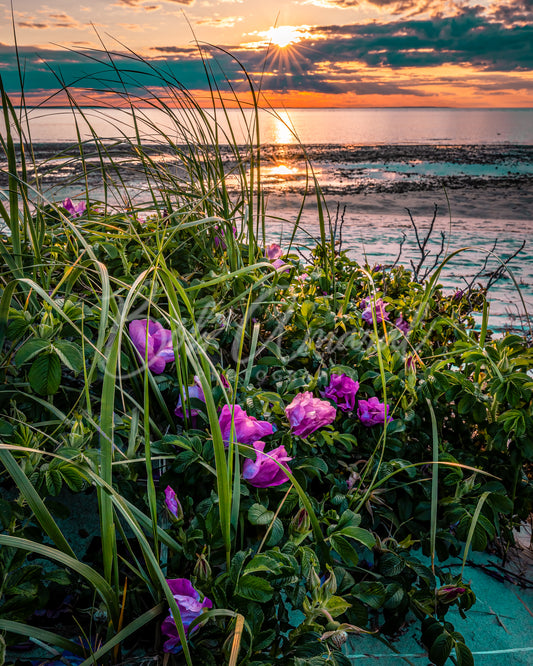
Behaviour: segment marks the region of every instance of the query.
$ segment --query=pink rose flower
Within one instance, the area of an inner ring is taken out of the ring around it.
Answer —
[[[332,374],[330,382],[324,393],[324,397],[328,398],[334,401],[342,411],[352,411],[355,406],[355,396],[359,388],[359,383],[343,373],[342,375]]]
[[[187,387],[188,396],[189,400],[194,399],[201,401],[205,403],[205,397],[199,377],[195,376],[193,385]],[[174,411],[175,415],[180,418],[184,418],[183,403],[182,396],[180,395],[177,405]],[[188,418],[193,418],[197,417],[199,413],[197,409],[191,407],[187,414]]]
[[[398,328],[405,336],[409,332],[410,328],[409,322],[404,319],[402,315],[401,315],[396,319],[395,324],[396,328]]]
[[[82,215],[86,210],[86,201],[81,201],[75,204],[73,202],[70,198],[66,198],[62,204],[63,208],[68,212],[71,217],[78,217]]]
[[[265,447],[265,442],[261,441],[257,441],[252,445],[256,451],[256,455],[255,462],[248,458],[244,463],[242,477],[254,487],[263,488],[278,486],[286,482],[288,478],[286,474],[283,470],[275,461],[276,460],[283,465],[286,469],[291,470],[287,464],[292,458],[288,456],[284,446],[280,446],[267,453],[267,455],[263,452]]]
[[[165,490],[165,504],[169,512],[173,516],[178,520],[183,519],[183,510],[180,502],[175,492],[171,486],[167,486]]]
[[[201,599],[200,593],[196,590],[188,579],[180,578],[167,580],[168,584],[179,609],[181,618],[186,635],[188,635],[190,624],[207,609],[212,608],[212,603],[210,599],[206,597]],[[176,654],[181,650],[180,639],[176,625],[173,617],[169,610],[169,614],[162,623],[161,630],[168,638],[165,642],[163,648],[164,652]],[[197,630],[200,625],[196,625],[193,631]]]
[[[234,441],[244,444],[251,444],[265,436],[273,434],[274,430],[272,424],[266,421],[261,421],[247,414],[237,403],[234,407]],[[229,405],[224,405],[219,418],[219,422],[224,442],[229,443],[232,424],[232,409]]]
[[[384,424],[386,418],[387,424],[393,420],[389,415],[389,405],[380,402],[377,397],[372,397],[367,400],[359,400],[358,403],[357,415],[363,425],[370,427],[375,425]]]
[[[172,332],[156,322],[145,320],[135,320],[129,323],[129,333],[132,341],[140,356],[143,362],[147,356],[148,366],[154,374],[161,374],[164,370],[167,363],[174,361],[175,358],[172,343]]]
[[[297,395],[290,404],[286,407],[285,412],[290,424],[293,434],[297,436],[306,437],[319,428],[333,422],[336,416],[336,410],[329,402],[315,398],[311,392],[302,392]]]
[[[266,249],[266,255],[269,261],[273,262],[276,260],[280,259],[283,253],[281,246],[275,243],[271,243],[273,244],[268,245]]]
[[[369,304],[364,306],[365,308],[362,314],[362,318],[367,324],[372,324],[374,315],[376,320],[376,323],[380,323],[385,320],[389,320],[389,313],[385,310],[386,305],[382,299],[378,298],[375,303],[372,301],[368,302],[368,298],[364,300]]]

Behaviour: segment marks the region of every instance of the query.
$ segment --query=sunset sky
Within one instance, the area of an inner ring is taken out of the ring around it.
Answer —
[[[14,20],[28,103],[40,103],[58,89],[58,78],[70,85],[83,101],[81,88],[88,86],[96,91],[90,102],[114,103],[110,90],[119,83],[97,60],[103,57],[91,50],[105,47],[115,53],[118,66],[136,70],[135,79],[139,85],[158,86],[147,65],[133,63],[127,56],[127,48],[144,57],[148,62],[202,96],[207,89],[203,67],[193,40],[222,47],[237,56],[273,106],[295,107],[406,106],[504,107],[533,107],[533,0],[489,0],[458,2],[451,0],[139,0],[95,0],[79,5],[71,0],[51,0],[49,5],[37,0],[13,0]],[[15,57],[11,7],[6,0],[0,3],[0,74],[7,90],[14,94],[20,89]],[[236,62],[209,48],[206,55],[215,71],[220,66],[235,89],[242,92],[246,86]],[[56,95],[46,103],[58,105],[62,100]]]

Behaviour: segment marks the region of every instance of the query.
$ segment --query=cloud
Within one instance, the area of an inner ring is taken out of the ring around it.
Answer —
[[[17,21],[17,26],[21,28],[34,29],[56,29],[60,28],[75,29],[80,29],[89,24],[83,24],[67,14],[63,12],[54,12],[48,13],[46,17],[41,17],[38,19],[23,12],[19,12],[17,13],[22,19]],[[44,14],[45,12],[41,10],[39,13]]]
[[[113,6],[136,11],[154,11],[160,9],[162,5],[150,4],[144,4],[150,0],[116,0],[113,4]],[[188,6],[194,4],[195,0],[163,0],[163,2]]]
[[[213,17],[199,18],[194,21],[196,25],[199,25],[217,28],[230,28],[235,26],[239,22],[243,21],[243,17],[231,16],[226,17]]]

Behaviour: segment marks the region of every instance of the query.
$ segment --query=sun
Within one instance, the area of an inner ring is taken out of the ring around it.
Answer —
[[[280,48],[283,48],[300,41],[305,37],[305,33],[299,27],[286,25],[284,26],[271,27],[265,34],[266,38],[272,43]]]

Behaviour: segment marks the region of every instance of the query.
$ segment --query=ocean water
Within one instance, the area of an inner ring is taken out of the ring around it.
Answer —
[[[261,114],[260,127],[263,146],[262,181],[267,195],[270,214],[267,230],[269,239],[284,242],[290,235],[304,192],[309,189],[309,163],[326,199],[333,223],[338,209],[342,227],[342,247],[360,262],[393,264],[402,248],[401,263],[417,265],[419,253],[408,208],[421,234],[428,230],[436,204],[438,209],[433,232],[427,246],[432,251],[428,261],[461,248],[468,248],[443,270],[443,284],[450,289],[463,288],[477,273],[476,284],[483,284],[488,274],[525,244],[517,256],[508,262],[519,287],[519,293],[509,274],[492,289],[491,326],[502,329],[526,311],[533,312],[533,109],[294,109]],[[131,114],[125,110],[90,108],[75,117],[66,109],[31,109],[28,118],[40,175],[51,200],[81,196],[84,186],[75,182],[80,169],[68,145],[76,140],[76,126],[84,138],[90,138],[86,119],[101,138],[105,138],[121,171],[128,193],[138,204],[147,199],[145,178],[132,164],[131,153],[119,139],[134,136]],[[140,109],[140,130],[155,162],[162,164],[179,177],[181,166],[175,151],[162,141],[162,135],[181,145],[199,118],[194,114],[171,121],[166,114],[154,109]],[[304,208],[297,240],[303,245],[312,245],[319,232],[316,210],[311,201]],[[245,143],[251,131],[252,114],[229,109],[228,118],[237,141]],[[229,134],[229,124],[219,112],[220,129],[219,138],[229,175],[235,165],[225,139]],[[98,169],[88,177],[92,197],[101,199],[102,187]],[[0,157],[0,190],[6,165]],[[115,206],[123,205],[119,186]],[[96,156],[87,162],[97,164]]]
[[[533,109],[463,109],[441,108],[352,108],[346,109],[331,108],[327,109],[298,109],[262,111],[260,115],[261,142],[265,144],[286,145],[301,143],[305,145],[327,144],[346,145],[416,144],[447,145],[511,144],[533,145]],[[29,118],[33,143],[77,141],[77,126],[84,138],[90,138],[89,123],[99,136],[111,139],[124,135],[134,137],[134,127],[129,110],[119,109],[88,108],[74,115],[69,109],[47,108],[29,109]],[[162,130],[174,142],[183,143],[185,130],[194,128],[198,121],[198,114],[176,111],[176,122],[171,121],[166,113],[157,109],[138,109],[137,116],[142,137],[159,142]],[[249,110],[228,109],[229,125],[219,110],[215,117],[221,129],[217,140],[223,144],[227,139],[230,124],[238,142],[247,142],[253,122],[253,112]],[[206,113],[206,117],[214,117],[213,112]]]

